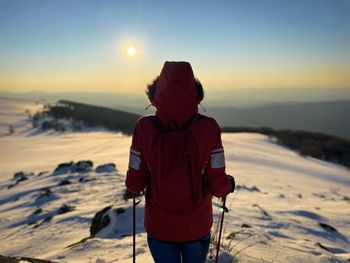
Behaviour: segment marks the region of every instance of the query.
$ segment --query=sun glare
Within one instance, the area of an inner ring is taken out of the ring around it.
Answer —
[[[132,57],[136,55],[137,51],[135,47],[133,46],[129,46],[127,49],[127,54]]]

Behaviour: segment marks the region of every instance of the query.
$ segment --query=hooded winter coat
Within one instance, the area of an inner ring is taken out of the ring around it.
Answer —
[[[197,240],[209,233],[212,225],[212,196],[223,197],[230,193],[232,189],[230,178],[225,172],[224,150],[222,145],[220,128],[213,118],[203,116],[200,121],[197,121],[191,125],[190,129],[197,141],[200,156],[198,161],[205,172],[207,194],[204,200],[193,210],[183,213],[166,211],[155,204],[151,197],[145,206],[145,227],[148,234],[157,240],[176,242]],[[165,62],[158,81],[154,98],[152,104],[156,109],[156,116],[162,121],[163,125],[169,128],[180,127],[188,121],[192,116],[198,112],[198,105],[199,101],[195,87],[195,78],[190,64],[186,62]],[[135,124],[130,152],[129,168],[127,173],[126,184],[128,190],[135,193],[146,190],[147,185],[147,177],[149,176],[148,161],[151,155],[151,144],[158,132],[147,117],[142,117]]]

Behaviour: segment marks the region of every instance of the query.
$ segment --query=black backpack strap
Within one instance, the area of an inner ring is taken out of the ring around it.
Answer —
[[[193,124],[198,121],[204,118],[204,116],[198,113],[195,114],[180,128],[185,129],[189,129],[192,125]]]
[[[156,115],[151,115],[147,117],[148,119],[159,132],[161,132],[161,133],[166,131],[167,129],[161,121]]]
[[[161,133],[170,130],[168,129],[167,129],[159,118],[155,115],[149,115],[147,117],[156,129]],[[187,120],[185,124],[181,127],[179,128],[185,130],[189,128],[193,124],[197,121],[204,118],[204,116],[198,113],[196,113]]]

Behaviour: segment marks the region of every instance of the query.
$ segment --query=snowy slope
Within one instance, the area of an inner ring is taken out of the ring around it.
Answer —
[[[35,110],[34,103],[26,101],[1,99],[0,114],[1,137],[0,142],[0,254],[8,256],[27,256],[47,259],[58,262],[131,262],[132,245],[131,228],[131,200],[124,201],[124,182],[128,161],[128,154],[131,138],[119,134],[107,132],[63,133],[46,132],[40,133],[33,132],[24,112],[28,108]],[[225,215],[224,235],[221,262],[341,262],[350,257],[350,174],[349,169],[310,158],[304,158],[293,152],[276,145],[260,134],[222,134],[227,164],[227,172],[235,176],[239,187],[235,194],[229,196],[227,203],[230,212]],[[89,229],[95,213],[110,205],[115,209],[124,208],[123,212],[114,217],[110,225],[98,237],[86,239],[82,243],[77,243],[90,235]],[[153,262],[147,247],[146,236],[142,225],[144,200],[137,207],[138,234],[137,239],[138,262]],[[58,173],[53,171],[61,163],[91,160],[95,165],[83,172]],[[100,172],[95,167],[108,163],[115,163],[117,170]],[[14,174],[21,171],[27,174],[28,179],[21,181],[15,186]],[[219,213],[218,205],[220,200],[214,199],[215,223]],[[7,134],[10,123],[15,125],[15,133],[11,135]],[[215,253],[212,247],[209,257]],[[215,236],[216,223],[212,229]],[[233,254],[235,259],[231,260]]]

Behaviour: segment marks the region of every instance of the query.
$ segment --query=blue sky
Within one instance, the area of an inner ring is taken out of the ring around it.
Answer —
[[[49,91],[70,90],[138,92],[159,73],[164,60],[185,60],[191,62],[196,74],[209,89],[261,88],[308,87],[350,87],[350,0],[322,0],[270,1],[258,0],[236,1],[136,1],[129,0],[107,1],[87,0],[83,1],[29,0],[0,0],[0,90],[23,91],[38,89]],[[131,44],[136,46],[139,54],[131,59],[125,52],[126,47]]]

